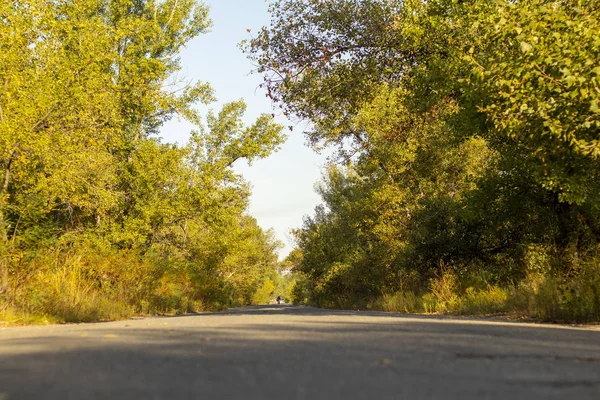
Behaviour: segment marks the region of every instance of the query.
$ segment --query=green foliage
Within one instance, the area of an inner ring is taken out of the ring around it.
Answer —
[[[487,284],[481,288],[461,285],[456,275],[448,271],[433,280],[425,291],[406,290],[384,295],[372,302],[368,308],[386,311],[409,313],[460,314],[475,315],[494,315],[501,314],[524,318],[534,318],[545,321],[556,322],[591,322],[600,320],[599,268],[596,262],[585,264],[569,276],[558,277],[546,274],[532,273],[515,285],[500,286]],[[473,276],[463,278],[463,281],[473,280]]]
[[[429,312],[435,312],[443,314],[456,312],[460,306],[460,298],[457,293],[459,286],[458,277],[453,273],[442,270],[439,276],[431,280],[429,287],[429,292],[424,297],[425,309]]]
[[[267,304],[270,302],[275,289],[275,285],[271,279],[266,278],[258,289],[253,295],[252,300],[252,304]]]
[[[594,1],[527,0],[518,2],[499,0],[320,1],[281,0],[271,3],[272,23],[244,46],[249,56],[258,63],[270,96],[290,114],[312,122],[308,136],[313,145],[336,144],[343,166],[331,166],[318,190],[324,201],[295,233],[300,254],[293,267],[302,277],[293,293],[300,302],[331,307],[362,307],[385,296],[385,307],[440,312],[493,312],[508,310],[506,296],[520,296],[509,288],[515,282],[525,281],[534,267],[550,281],[576,283],[568,274],[597,259],[596,250],[600,241],[600,159],[598,151],[598,74],[600,9]],[[548,297],[555,311],[531,311],[537,316],[561,314],[557,310],[572,310],[574,320],[593,311],[576,311],[595,302],[588,289],[563,294],[548,282]],[[407,292],[424,296],[422,305],[414,305]],[[474,276],[485,276],[484,283],[470,284]],[[402,287],[411,276],[410,290]],[[545,298],[538,293],[529,298]]]
[[[533,316],[548,321],[576,321],[583,322],[598,321],[600,317],[600,270],[597,259],[591,262],[585,262],[567,275],[551,276],[538,273],[531,273],[514,288],[507,303],[509,309],[521,315]]]
[[[600,83],[597,61],[600,57],[600,42],[596,33],[600,27],[600,10],[589,1],[575,1],[570,4],[536,0],[517,4],[507,4],[478,22],[476,41],[470,56],[466,57],[473,69],[469,82],[480,93],[482,110],[498,130],[491,135],[492,140],[514,140],[511,152],[516,153],[527,163],[530,174],[542,187],[559,193],[561,200],[571,203],[598,202],[596,186],[598,179],[598,158],[600,154],[600,139],[597,134],[600,129],[600,94],[597,89]]]
[[[249,303],[266,273],[276,269],[278,244],[271,232],[264,232],[247,213],[249,186],[231,168],[237,159],[251,161],[268,156],[283,143],[282,128],[266,113],[248,127],[241,123],[246,107],[242,100],[226,104],[220,112],[209,114],[204,124],[194,105],[213,101],[210,85],[200,82],[190,84],[177,80],[180,67],[178,53],[184,45],[209,28],[208,7],[193,0],[83,0],[51,1],[27,0],[0,4],[0,182],[0,294],[4,309],[24,315],[31,312],[65,321],[121,318],[137,313],[179,313]],[[166,144],[155,137],[163,123],[176,115],[197,126],[188,144],[182,147]]]

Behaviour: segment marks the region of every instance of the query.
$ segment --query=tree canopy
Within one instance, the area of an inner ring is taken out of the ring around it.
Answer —
[[[211,23],[207,6],[194,0],[19,0],[0,4],[0,220],[0,259],[2,275],[0,291],[6,304],[55,312],[59,307],[53,301],[64,301],[63,318],[83,307],[63,287],[56,296],[48,293],[47,282],[55,279],[65,285],[63,272],[76,271],[92,292],[136,310],[188,310],[193,302],[209,307],[251,301],[254,292],[277,264],[276,250],[279,245],[271,233],[263,231],[247,213],[249,187],[231,168],[237,159],[251,161],[268,156],[283,143],[282,127],[267,113],[247,127],[242,121],[246,107],[242,100],[226,104],[221,111],[209,114],[204,122],[195,105],[214,101],[210,84],[181,82],[179,52],[191,39],[206,32]],[[186,146],[164,144],[157,135],[164,122],[177,115],[197,126]]]
[[[363,305],[380,295],[402,289],[407,279],[421,288],[442,271],[452,270],[466,283],[475,273],[492,283],[518,282],[533,270],[542,269],[573,276],[583,263],[595,258],[600,236],[599,82],[600,43],[597,36],[600,10],[595,1],[529,0],[525,1],[481,0],[388,1],[384,0],[280,0],[272,3],[272,23],[246,44],[246,53],[256,62],[272,99],[282,105],[287,114],[312,122],[307,134],[314,146],[336,145],[344,165],[332,166],[319,189],[324,202],[296,233],[300,255],[295,257],[296,270],[307,278],[299,292],[316,304],[341,306]]]

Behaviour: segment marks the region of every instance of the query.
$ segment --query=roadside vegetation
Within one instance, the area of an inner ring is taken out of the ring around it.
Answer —
[[[271,115],[263,115],[247,127],[241,122],[246,106],[242,101],[231,103],[202,119],[194,105],[213,102],[212,88],[205,82],[190,83],[181,76],[178,54],[183,45],[209,29],[208,7],[194,0],[22,0],[0,2],[0,323],[33,323],[122,319],[136,314],[179,313],[209,310],[264,301],[278,265],[276,251],[279,245],[272,232],[262,230],[247,212],[249,187],[231,167],[238,160],[252,161],[267,156],[283,143],[282,127],[274,123]],[[157,136],[162,125],[173,117],[186,120],[196,126],[187,145],[178,146],[165,143]]]
[[[591,0],[397,0],[274,0],[271,4],[272,24],[242,46],[266,79],[263,86],[289,117],[310,121],[307,137],[316,150],[328,146],[339,149],[317,189],[324,201],[294,234],[298,246],[282,264],[277,261],[278,241],[247,214],[249,187],[232,165],[267,157],[285,141],[282,129],[267,113],[248,126],[242,122],[246,106],[239,100],[203,117],[195,106],[215,101],[209,83],[183,80],[178,56],[181,48],[210,27],[208,8],[195,0],[24,0],[0,3],[0,322],[14,324],[120,319],[142,314],[175,314],[270,302],[275,294],[297,303],[327,307],[452,314],[506,314],[549,321],[579,322],[600,321],[600,40],[600,4]],[[188,143],[177,147],[157,137],[164,122],[180,117],[195,126]]]
[[[282,106],[289,116],[312,121],[307,136],[314,147],[335,146],[340,150],[317,189],[324,201],[295,233],[297,248],[288,259],[296,278],[293,295],[295,302],[326,307],[386,309],[391,311],[469,314],[507,313],[550,321],[600,321],[600,36],[600,4],[590,0],[470,0],[394,1],[372,0],[277,0],[272,3],[272,24],[245,45],[246,52],[257,63],[271,98]]]

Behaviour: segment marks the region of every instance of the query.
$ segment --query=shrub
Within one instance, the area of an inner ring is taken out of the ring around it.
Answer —
[[[547,321],[574,322],[600,321],[600,264],[596,258],[581,264],[567,274],[562,275],[539,274],[533,273],[529,275],[512,290],[508,301],[510,310],[520,315],[532,317]]]
[[[457,275],[451,271],[444,269],[442,269],[437,278],[430,280],[429,293],[424,296],[424,307],[427,312],[444,314],[447,313],[454,313],[460,310],[460,296],[458,295],[459,285],[459,281]]]

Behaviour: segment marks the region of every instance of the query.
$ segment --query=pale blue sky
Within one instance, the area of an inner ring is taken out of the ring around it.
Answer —
[[[214,23],[210,33],[202,35],[191,41],[181,55],[184,75],[189,79],[207,81],[213,86],[218,102],[210,106],[217,110],[221,104],[243,98],[248,105],[246,120],[249,124],[261,113],[276,113],[278,122],[286,126],[294,125],[273,108],[264,91],[258,87],[263,79],[258,75],[250,74],[253,65],[238,48],[238,43],[256,33],[261,27],[269,24],[268,2],[264,0],[206,0],[205,3],[211,6],[210,16]],[[303,216],[311,213],[320,200],[314,189],[314,184],[321,178],[321,171],[327,156],[318,154],[305,146],[305,139],[302,134],[303,124],[298,124],[292,133],[286,130],[290,137],[281,150],[267,159],[257,161],[250,167],[239,162],[235,167],[253,186],[249,212],[264,229],[274,228],[278,237],[286,246],[280,253],[281,259],[294,247],[289,234],[290,229],[301,226]],[[184,143],[188,139],[191,126],[175,120],[170,122],[162,129],[161,134],[165,141]]]

